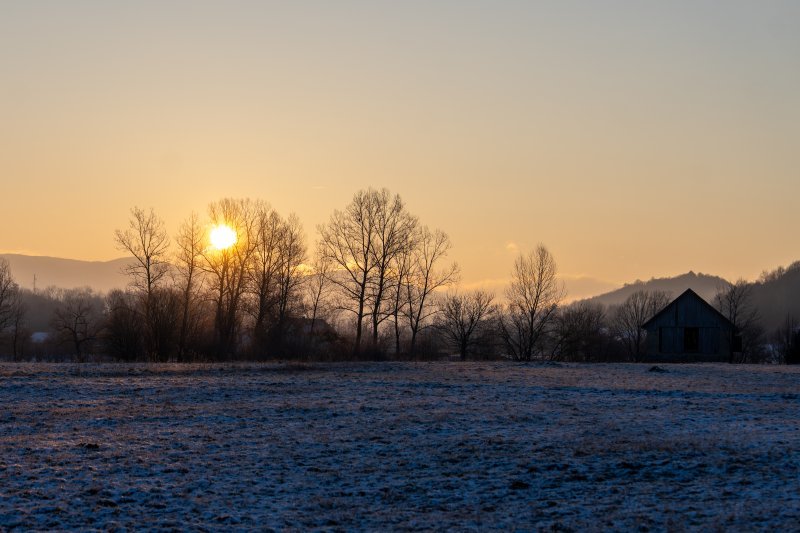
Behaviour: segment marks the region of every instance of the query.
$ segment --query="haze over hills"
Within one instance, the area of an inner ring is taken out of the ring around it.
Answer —
[[[48,286],[54,286],[62,288],[90,287],[98,292],[107,292],[113,289],[124,289],[129,281],[122,272],[130,259],[122,258],[109,261],[89,261],[42,256],[36,256],[20,254],[0,254],[0,257],[8,259],[14,280],[24,288],[32,289],[35,275],[37,289],[43,289]],[[586,276],[570,276],[562,279],[567,287],[567,302],[601,294],[618,287],[618,285]],[[465,289],[478,288],[487,288],[502,296],[508,280],[490,280],[490,282],[479,285],[468,285]]]
[[[49,286],[54,286],[62,288],[72,288],[88,286],[99,292],[107,292],[113,289],[126,287],[128,280],[122,272],[124,268],[129,262],[129,258],[123,258],[107,261],[87,261],[41,256],[33,256],[18,254],[0,254],[0,256],[8,261],[13,278],[22,287],[29,289],[34,289],[34,278],[37,289],[43,289]]]
[[[41,256],[32,256],[20,254],[0,254],[0,258],[8,260],[13,278],[24,288],[33,289],[35,276],[37,290],[52,286],[63,288],[89,287],[104,294],[113,289],[125,289],[129,280],[122,272],[131,259],[123,258],[106,261],[88,261]],[[690,287],[712,305],[717,291],[729,282],[719,276],[690,272],[673,277],[639,280],[607,292],[609,285],[590,278],[565,279],[572,295],[579,299],[582,295],[587,297],[583,301],[611,306],[620,304],[635,291],[666,291],[674,298]],[[788,315],[800,321],[800,261],[785,268],[780,268],[763,276],[751,286],[751,302],[759,311],[762,324],[767,331],[783,326]],[[503,288],[498,285],[496,292],[501,295]]]
[[[126,287],[129,281],[122,272],[131,259],[123,258],[107,261],[89,261],[42,256],[34,256],[19,254],[0,254],[0,257],[8,259],[13,277],[22,287],[32,289],[35,275],[37,289],[43,289],[48,286],[71,288],[88,286],[99,292],[107,292],[113,289]],[[607,305],[615,305],[623,302],[629,295],[638,290],[663,290],[676,296],[688,288],[692,289],[710,302],[719,288],[727,282],[722,278],[715,276],[690,272],[671,278],[655,278],[648,281],[636,281],[617,289],[613,284],[587,277],[568,278],[563,279],[568,289],[568,301],[582,299]],[[505,280],[502,284],[492,288],[500,295],[505,288]]]

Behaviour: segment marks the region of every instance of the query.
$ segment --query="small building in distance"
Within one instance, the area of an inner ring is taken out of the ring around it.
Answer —
[[[735,331],[734,325],[723,315],[689,288],[641,326],[647,331],[646,350],[646,361],[694,362],[731,361],[733,352],[741,350],[741,342]]]

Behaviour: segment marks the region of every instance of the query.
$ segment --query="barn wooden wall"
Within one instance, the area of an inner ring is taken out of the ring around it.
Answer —
[[[730,355],[732,331],[728,323],[696,295],[685,294],[668,305],[665,311],[656,316],[647,326],[647,347],[648,359],[657,360],[670,360],[727,361]],[[684,336],[685,328],[698,328],[698,346],[696,351],[684,352]]]

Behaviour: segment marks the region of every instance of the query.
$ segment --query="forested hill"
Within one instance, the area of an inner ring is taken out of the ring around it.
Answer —
[[[711,303],[719,289],[727,285],[727,281],[721,277],[698,273],[690,272],[675,277],[665,278],[654,278],[648,281],[638,280],[619,289],[584,300],[593,303],[599,303],[609,306],[621,304],[633,293],[639,291],[662,291],[670,293],[672,297],[676,297],[687,289],[691,288],[699,295]]]
[[[800,260],[785,268],[781,267],[771,272],[762,274],[761,278],[751,286],[750,296],[752,303],[758,311],[761,324],[768,333],[775,329],[785,327],[787,318],[800,323]]]

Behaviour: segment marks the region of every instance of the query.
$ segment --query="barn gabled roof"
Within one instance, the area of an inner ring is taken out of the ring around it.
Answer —
[[[646,329],[648,325],[670,309],[680,300],[686,298],[692,298],[697,300],[703,304],[708,310],[733,329],[734,327],[730,320],[690,288],[689,288],[669,303],[641,326],[642,329]]]

